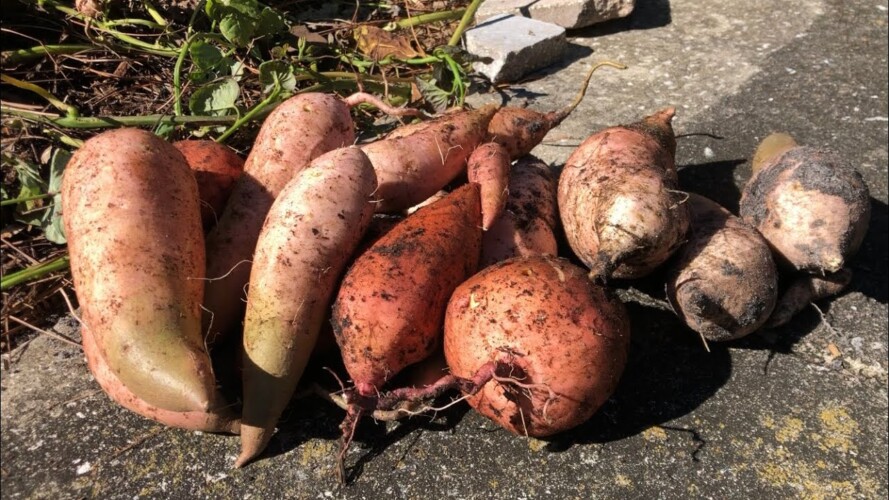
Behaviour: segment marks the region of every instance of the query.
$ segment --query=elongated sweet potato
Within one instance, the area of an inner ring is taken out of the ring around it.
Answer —
[[[482,229],[486,232],[500,216],[504,210],[508,194],[508,183],[511,161],[504,147],[496,143],[486,143],[481,145],[472,152],[467,162],[467,174],[469,182],[479,183],[480,189],[482,216]]]
[[[502,215],[484,234],[482,240],[482,254],[480,266],[484,267],[512,257],[538,255],[557,255],[558,249],[554,231],[558,220],[556,197],[556,180],[549,166],[535,157],[525,156],[517,161],[510,171],[506,206]]]
[[[109,369],[129,391],[149,405],[172,412],[205,411],[210,407],[216,389],[210,361],[200,332],[200,302],[204,285],[204,244],[196,182],[183,157],[172,145],[151,133],[135,129],[119,129],[102,133],[90,139],[74,154],[67,167],[62,186],[64,221],[76,291],[86,323]]]
[[[558,187],[558,206],[568,243],[581,261],[591,269],[592,278],[638,278],[648,274],[665,261],[682,243],[688,228],[688,210],[683,202],[684,194],[677,191],[677,176],[675,168],[675,138],[671,124],[675,111],[671,106],[633,124],[605,129],[588,138],[570,156],[560,176]]]
[[[547,436],[573,427],[587,420],[613,393],[625,366],[630,338],[629,321],[622,304],[586,277],[585,271],[564,259],[537,256],[507,260],[480,271],[458,287],[449,302],[445,319],[444,352],[452,374],[465,379],[473,379],[484,367],[496,364],[492,380],[465,393],[471,406],[477,411],[515,434],[539,437]]]
[[[440,201],[422,209],[405,219],[356,259],[344,277],[333,308],[334,332],[343,354],[345,366],[360,395],[372,396],[393,376],[405,367],[428,356],[439,338],[445,307],[453,289],[476,270],[480,253],[481,223],[479,188],[474,183],[459,188]]]
[[[691,227],[687,242],[679,252],[678,258],[672,265],[667,284],[667,295],[674,310],[687,325],[708,340],[721,341],[736,339],[752,333],[762,326],[774,309],[778,293],[778,279],[777,270],[767,242],[754,228],[716,203],[702,196],[690,193],[688,203],[691,214]]]
[[[376,187],[375,171],[366,156],[356,146],[335,150],[319,157],[287,184],[271,208],[257,243],[251,275],[244,329],[244,401],[241,432],[242,450],[235,466],[241,466],[261,453],[271,437],[278,419],[292,395],[309,359],[329,307],[332,294],[343,270],[369,224],[373,213],[372,195]]]
[[[577,96],[571,104],[558,111],[543,113],[524,108],[512,107],[503,107],[498,109],[488,125],[487,140],[503,145],[509,155],[510,159],[515,160],[526,155],[544,139],[548,132],[565,120],[583,99],[593,73],[602,66],[609,66],[620,69],[627,69],[624,65],[607,61],[595,64],[588,73]]]
[[[467,159],[472,152],[484,139],[488,123],[497,109],[492,104],[475,110],[448,114],[425,123],[404,136],[396,134],[381,140],[362,146],[363,151],[368,155],[376,171],[379,185],[377,195],[380,200],[378,211],[390,213],[402,211],[428,198],[441,189],[465,169]]]
[[[810,147],[802,146],[784,150],[780,149],[772,156],[763,160],[762,165],[745,186],[740,203],[740,215],[760,231],[780,258],[780,263],[796,270],[817,274],[834,273],[846,266],[848,259],[857,252],[867,231],[870,213],[870,201],[867,185],[858,171],[835,153]]]
[[[147,418],[168,426],[197,431],[238,434],[240,430],[240,422],[230,406],[211,404],[214,409],[210,411],[190,411],[178,412],[161,409],[146,402],[127,389],[109,367],[105,361],[89,328],[85,326],[81,331],[83,347],[89,368],[95,379],[106,394],[113,400],[125,408]]]
[[[184,156],[196,179],[201,203],[201,215],[203,226],[206,231],[216,225],[218,218],[222,213],[235,183],[244,171],[244,160],[228,147],[211,140],[184,140],[172,143]]]
[[[244,173],[237,183],[218,224],[207,237],[207,275],[210,279],[207,284],[204,300],[205,313],[203,327],[208,343],[212,344],[239,326],[244,309],[245,287],[249,280],[251,263],[257,239],[272,203],[286,183],[315,158],[329,151],[352,144],[355,139],[354,127],[348,107],[335,95],[307,93],[290,98],[273,111],[263,124],[245,164]]]

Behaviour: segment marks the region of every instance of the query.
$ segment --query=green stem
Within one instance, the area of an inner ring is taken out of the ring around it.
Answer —
[[[187,124],[198,125],[225,125],[236,121],[236,116],[178,116],[157,114],[137,116],[112,116],[90,117],[60,117],[0,106],[0,113],[15,116],[35,122],[64,128],[87,129],[132,126],[155,126],[160,124],[179,125]]]
[[[457,9],[445,11],[427,13],[398,20],[387,25],[384,29],[391,30],[398,28],[408,28],[434,22],[459,19],[464,15],[466,9]]]
[[[45,193],[43,194],[21,197],[13,199],[4,200],[0,201],[0,206],[6,206],[13,205],[30,201],[38,200],[43,199],[50,198],[56,195],[58,193]]]
[[[134,19],[131,18],[127,19],[116,19],[102,22],[103,27],[126,26],[142,26],[157,29],[163,29],[164,26],[152,21],[141,19]]]
[[[68,268],[70,261],[69,256],[65,255],[48,262],[39,264],[4,276],[0,282],[0,290],[6,290],[14,286],[31,281]]]
[[[472,22],[478,9],[482,2],[482,0],[473,0],[464,13],[458,26],[447,44],[450,46],[455,46],[459,44],[463,34]]]
[[[61,101],[48,91],[37,85],[32,83],[20,80],[5,74],[0,74],[0,80],[15,87],[32,92],[47,100],[51,105],[64,112],[70,117],[75,117],[79,116],[79,112],[77,108]]]
[[[143,0],[143,4],[150,17],[161,27],[165,27],[169,25],[168,21],[163,17],[157,9],[151,2],[147,0]]]
[[[74,9],[58,3],[53,0],[43,0],[41,4],[50,6],[58,11],[85,22],[88,22],[90,26],[100,32],[105,33],[147,53],[161,56],[172,57],[178,56],[178,50],[171,47],[159,46],[155,44],[150,44],[132,36],[107,27],[107,23],[94,19],[88,18]]]
[[[234,123],[215,140],[218,143],[222,143],[226,140],[242,126],[253,119],[268,106],[277,100],[282,90],[280,85],[276,85],[274,89],[267,98],[262,101],[246,113]]]
[[[97,50],[97,46],[81,44],[74,44],[66,45],[62,44],[60,45],[42,45],[29,48],[4,51],[0,54],[0,61],[4,66],[9,65],[14,65],[43,57],[47,55],[57,55],[72,54],[84,51]]]

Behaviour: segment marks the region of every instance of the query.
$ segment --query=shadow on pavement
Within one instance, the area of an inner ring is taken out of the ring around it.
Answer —
[[[625,18],[617,19],[593,25],[589,27],[574,30],[569,33],[571,36],[588,38],[604,36],[620,32],[635,30],[645,30],[667,26],[672,22],[670,0],[637,0],[634,10],[630,15]]]

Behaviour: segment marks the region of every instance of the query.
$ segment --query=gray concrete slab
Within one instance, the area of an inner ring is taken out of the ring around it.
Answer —
[[[534,153],[558,166],[577,143],[600,127],[633,120],[661,106],[677,105],[677,132],[691,135],[679,139],[678,159],[683,185],[736,209],[739,187],[749,175],[749,159],[757,141],[775,129],[788,130],[804,143],[831,146],[859,166],[870,186],[873,206],[871,232],[853,265],[856,275],[850,290],[837,299],[818,303],[825,320],[811,307],[784,328],[704,351],[695,337],[666,312],[632,303],[633,339],[629,364],[617,393],[590,422],[549,442],[513,437],[459,404],[432,421],[363,425],[349,459],[355,481],[344,489],[333,478],[339,411],[313,399],[295,401],[266,458],[242,470],[230,469],[239,448],[236,438],[165,429],[111,404],[92,381],[78,350],[49,337],[39,337],[11,356],[10,369],[2,371],[2,498],[221,498],[595,498],[781,498],[885,498],[887,494],[887,186],[887,119],[887,1],[860,2],[789,0],[780,4],[763,1],[740,2],[641,0],[631,17],[569,34],[573,47],[565,62],[537,79],[505,91],[511,102],[549,111],[567,103],[590,64],[606,58],[630,65],[625,72],[602,70],[582,105]],[[656,277],[638,287],[657,292]],[[477,102],[497,100],[497,94],[478,94]]]

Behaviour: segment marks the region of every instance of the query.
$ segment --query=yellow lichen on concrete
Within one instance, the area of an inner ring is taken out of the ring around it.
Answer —
[[[859,432],[859,425],[848,413],[843,407],[836,405],[829,405],[821,410],[819,416],[821,423],[821,432],[822,438],[820,444],[825,451],[837,451],[846,453],[858,450],[852,438]]]
[[[622,474],[615,475],[615,484],[621,487],[628,488],[634,488],[634,484],[632,480],[628,477]]]
[[[335,456],[336,452],[333,442],[321,440],[313,439],[304,443],[300,448],[300,462],[301,466],[306,467],[312,465],[316,465],[322,462],[330,459],[330,457]]]
[[[533,438],[528,438],[528,444],[529,448],[534,452],[538,452],[545,448],[546,444],[546,441],[541,440]]]
[[[665,442],[668,438],[666,431],[661,427],[657,426],[653,426],[646,429],[642,432],[642,435],[645,440],[651,442]]]
[[[797,440],[801,434],[805,426],[804,422],[800,419],[793,417],[785,416],[782,421],[782,425],[777,429],[775,433],[777,441],[781,443],[793,442]]]

